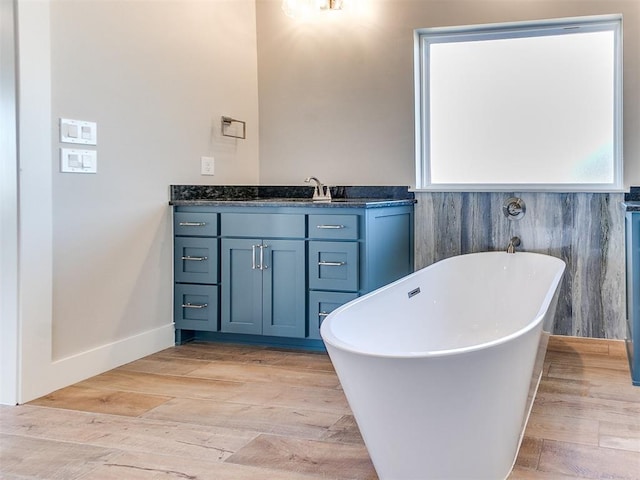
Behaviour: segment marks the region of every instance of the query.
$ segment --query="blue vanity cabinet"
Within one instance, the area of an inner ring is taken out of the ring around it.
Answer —
[[[628,333],[626,343],[633,385],[640,386],[640,211],[626,213],[625,221],[626,239],[626,268],[627,290],[627,319]]]
[[[320,339],[319,327],[326,316],[339,306],[413,272],[413,206],[349,209],[339,213],[334,211],[308,216],[308,264],[307,268],[309,288],[308,299],[308,339]]]
[[[176,327],[176,338],[179,344],[182,340],[182,332],[187,330],[210,331],[219,331],[219,257],[218,214],[209,212],[175,212],[174,219],[174,319]]]
[[[208,204],[177,205],[174,210],[175,252],[174,266],[176,343],[183,343],[191,339],[238,342],[317,349],[324,349],[319,330],[321,322],[335,308],[413,271],[413,203],[405,202],[399,205],[362,201],[351,204],[337,202],[326,205],[312,204],[308,201],[293,205],[289,202],[219,202],[213,201]]]

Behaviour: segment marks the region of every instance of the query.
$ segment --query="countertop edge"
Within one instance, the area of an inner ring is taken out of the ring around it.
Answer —
[[[620,203],[623,209],[627,212],[640,212],[640,201],[635,200],[632,200],[628,201],[624,201]]]
[[[294,201],[290,200],[284,200],[280,201],[272,199],[264,200],[255,199],[249,200],[171,200],[168,205],[176,207],[183,206],[233,207],[284,207],[307,208],[378,208],[396,206],[414,205],[417,201],[413,199],[354,199],[341,199],[331,202],[315,202],[307,200]]]

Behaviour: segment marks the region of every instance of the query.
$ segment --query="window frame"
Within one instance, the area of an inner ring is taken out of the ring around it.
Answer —
[[[415,121],[415,153],[416,181],[415,190],[434,191],[539,191],[562,192],[622,192],[624,187],[623,180],[622,75],[622,14],[615,14],[530,21],[448,27],[421,28],[414,31]],[[432,183],[430,173],[431,169],[430,148],[429,49],[432,44],[454,42],[564,35],[602,31],[612,31],[614,36],[613,71],[613,181],[608,183]]]

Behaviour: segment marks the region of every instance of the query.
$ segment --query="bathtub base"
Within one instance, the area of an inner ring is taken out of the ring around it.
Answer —
[[[377,359],[362,357],[327,346],[380,480],[414,480],[481,479],[494,480],[508,477],[516,458],[529,411],[528,400],[529,386],[538,344],[539,331],[532,333],[530,338],[500,346],[490,355],[461,355],[456,358],[432,358],[418,363],[413,359]],[[515,350],[531,361],[511,362]],[[482,378],[472,373],[479,370],[487,372]],[[381,390],[380,378],[388,384]]]

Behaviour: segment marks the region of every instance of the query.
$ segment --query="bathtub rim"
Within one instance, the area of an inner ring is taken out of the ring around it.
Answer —
[[[542,323],[557,292],[566,268],[566,262],[560,258],[548,254],[533,252],[518,252],[511,254],[500,251],[488,251],[457,255],[443,259],[353,300],[337,308],[328,315],[320,326],[320,331],[323,342],[335,348],[359,355],[382,358],[396,359],[427,358],[438,358],[471,353],[502,345],[536,328]],[[558,264],[558,268],[550,283],[547,292],[538,312],[527,325],[514,332],[490,341],[463,347],[431,351],[385,352],[373,352],[368,349],[359,348],[336,337],[331,330],[332,320],[342,312],[364,301],[371,296],[392,288],[410,278],[435,265],[455,261],[460,261],[460,257],[479,256],[482,255],[500,256],[507,255],[546,257],[553,260],[547,260]]]

